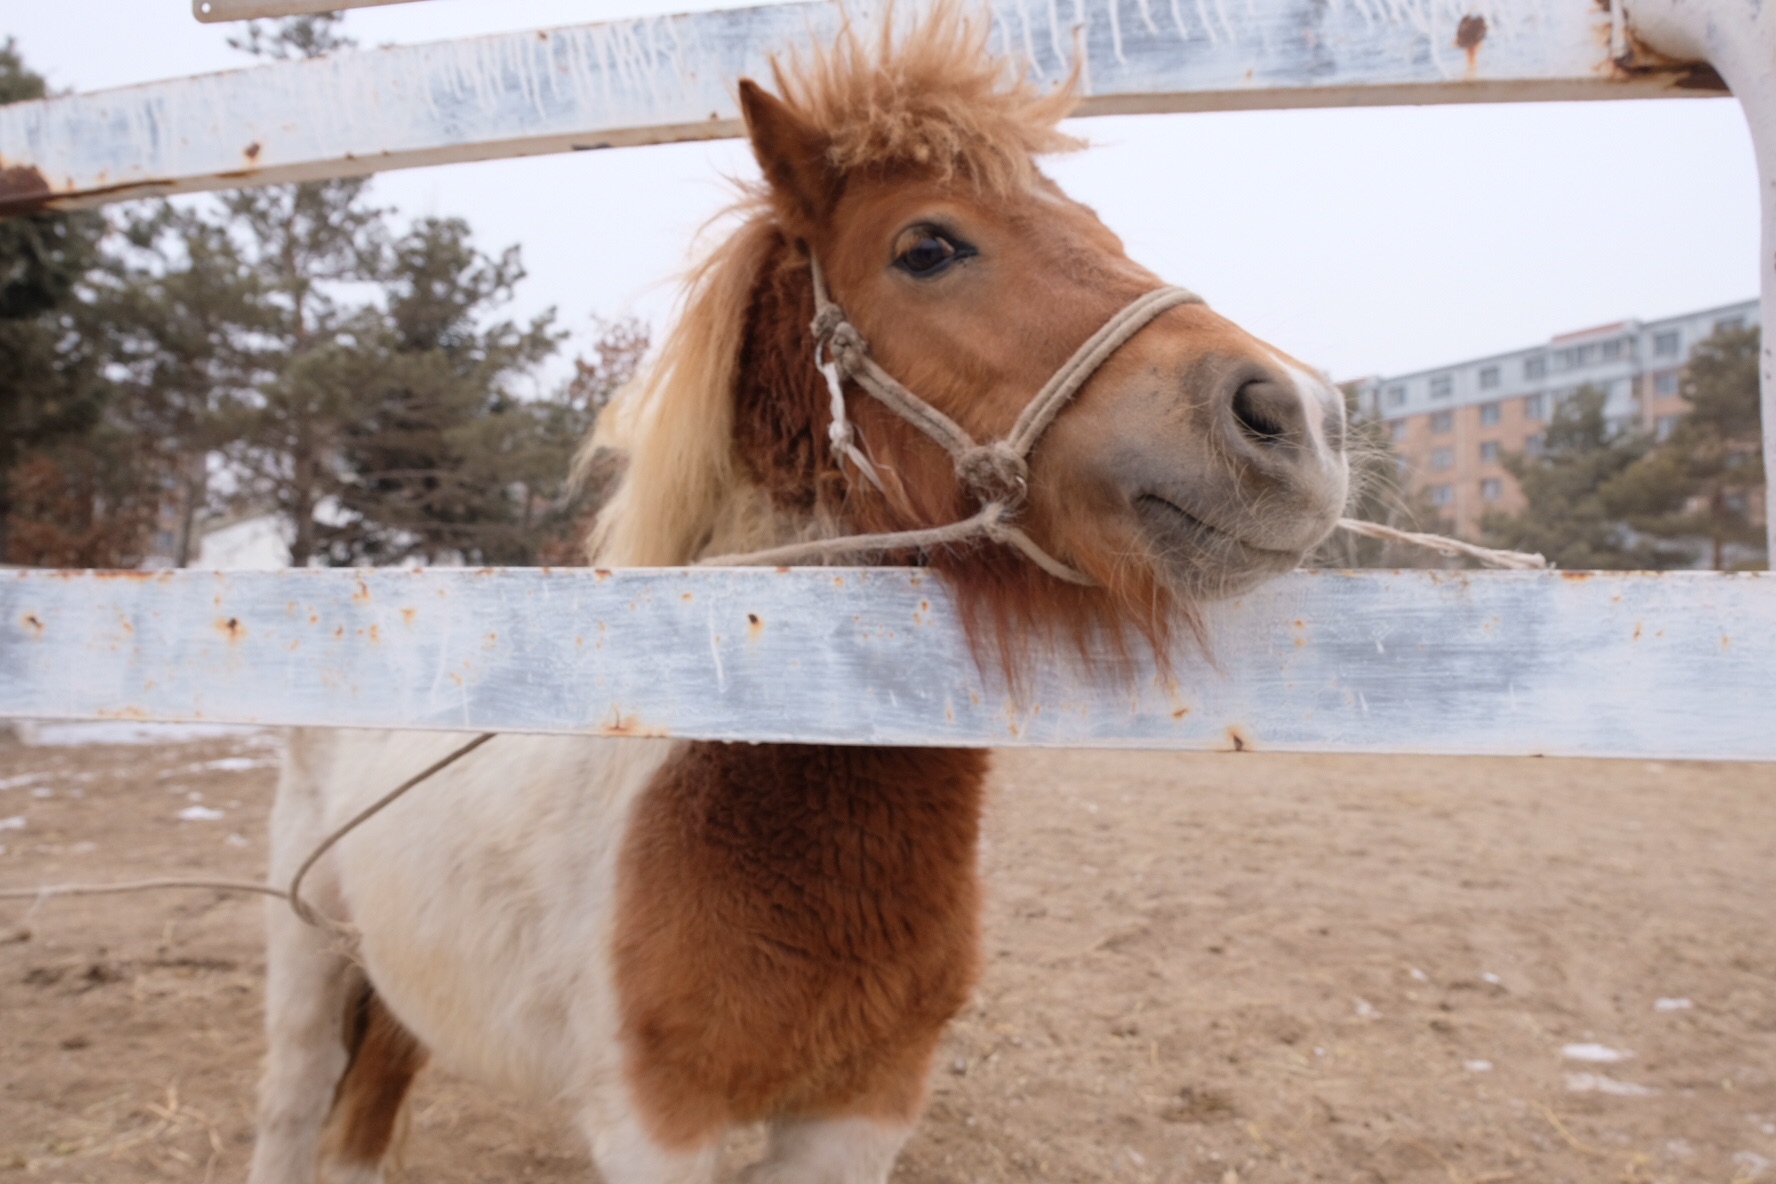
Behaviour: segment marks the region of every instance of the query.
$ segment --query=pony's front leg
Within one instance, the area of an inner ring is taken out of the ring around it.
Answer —
[[[686,1150],[670,1149],[655,1141],[627,1106],[619,1106],[619,1113],[613,1116],[600,1107],[582,1116],[581,1125],[589,1142],[592,1158],[606,1184],[709,1184],[714,1178],[721,1151],[721,1141],[718,1137],[702,1147]]]
[[[912,1127],[899,1123],[858,1117],[786,1121],[773,1124],[767,1156],[742,1174],[742,1184],[885,1184]]]

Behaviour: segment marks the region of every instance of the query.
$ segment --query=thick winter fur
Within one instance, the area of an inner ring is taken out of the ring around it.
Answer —
[[[768,1155],[747,1177],[756,1184],[881,1184],[922,1108],[935,1044],[972,987],[979,964],[976,842],[986,757],[975,752],[701,744],[668,740],[503,736],[443,770],[335,846],[307,880],[310,902],[360,935],[353,949],[270,905],[265,1067],[252,1184],[379,1180],[409,1082],[429,1058],[566,1114],[581,1127],[606,1184],[701,1184],[712,1176],[724,1134],[740,1123],[769,1123]],[[742,82],[741,102],[765,181],[736,207],[731,231],[691,277],[683,307],[649,376],[604,414],[590,447],[623,451],[625,474],[588,543],[598,565],[671,565],[803,538],[951,523],[974,509],[940,448],[856,393],[849,412],[886,486],[880,493],[838,465],[827,448],[828,396],[812,364],[810,251],[884,368],[985,441],[1003,435],[1034,391],[1114,311],[1159,284],[1098,220],[1039,174],[1032,155],[1073,145],[1057,128],[1071,91],[1041,92],[985,50],[985,25],[942,3],[899,40],[847,31],[829,49],[777,69],[778,98]],[[1057,643],[1143,637],[1161,646],[1182,605],[1290,567],[1329,530],[1344,497],[1337,396],[1299,366],[1199,304],[1160,315],[1094,375],[1036,448],[1021,525],[1049,552],[1099,582],[1077,589],[988,544],[918,556],[945,574],[982,650],[1010,675]],[[284,882],[319,841],[374,799],[465,741],[464,735],[313,733],[292,736],[274,811],[272,880]],[[939,279],[918,279],[896,264],[896,243],[933,225],[979,248]]]

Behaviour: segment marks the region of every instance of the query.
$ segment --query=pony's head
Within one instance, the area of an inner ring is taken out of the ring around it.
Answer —
[[[739,85],[748,134],[765,179],[741,204],[739,226],[700,267],[655,369],[602,426],[597,440],[629,452],[628,473],[594,533],[596,562],[661,565],[812,538],[949,525],[978,509],[948,452],[858,388],[848,390],[849,416],[881,482],[879,490],[828,445],[829,395],[816,365],[810,256],[822,263],[830,290],[882,369],[982,441],[1000,440],[1049,377],[1104,323],[1159,282],[1094,215],[1037,170],[1035,155],[1078,146],[1056,127],[1073,105],[1072,86],[1039,92],[1016,65],[988,54],[985,26],[942,4],[897,40],[885,27],[870,40],[846,26],[831,47],[775,65],[775,96],[748,80]],[[1018,525],[1046,551],[1096,584],[1077,588],[1043,572],[1011,548],[985,542],[936,549],[922,558],[949,578],[977,637],[1015,638],[1133,627],[1160,644],[1179,607],[1236,592],[1295,566],[1335,525],[1348,490],[1342,400],[1320,375],[1196,302],[1163,311],[1098,368],[1033,449]]]

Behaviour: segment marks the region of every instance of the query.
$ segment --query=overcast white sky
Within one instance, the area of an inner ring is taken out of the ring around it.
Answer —
[[[1080,121],[1093,149],[1049,162],[1054,176],[1123,236],[1133,255],[1275,344],[1344,378],[1411,370],[1535,343],[1559,332],[1628,317],[1657,317],[1756,295],[1757,191],[1748,133],[1732,99],[1141,116]],[[580,329],[591,315],[635,314],[661,324],[694,230],[727,199],[723,177],[752,171],[742,144],[722,141],[385,173],[375,194],[407,215],[463,215],[489,251],[519,242],[530,272],[517,312],[557,306],[564,324]],[[59,88],[89,90],[237,66],[246,60],[226,46],[227,27],[198,25],[186,0],[0,0],[0,37],[15,36],[28,62]],[[682,0],[434,0],[352,12],[345,26],[363,45],[414,42],[716,5]]]

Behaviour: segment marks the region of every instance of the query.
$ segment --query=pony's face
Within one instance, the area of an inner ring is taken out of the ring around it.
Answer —
[[[1050,552],[1109,585],[1132,559],[1189,599],[1232,594],[1294,566],[1332,530],[1347,497],[1343,400],[1323,377],[1200,304],[1186,304],[1162,312],[1096,371],[1031,453],[1026,529]],[[783,104],[749,85],[742,90],[749,128],[782,221],[824,264],[833,294],[887,372],[984,442],[1004,437],[1029,401],[1078,347],[1120,309],[1162,281],[1127,257],[1120,240],[1089,210],[1032,170],[1029,184],[992,188],[911,164],[839,173],[828,164],[819,136]],[[947,521],[966,512],[946,454],[861,394],[851,397],[852,413],[900,511],[867,523],[873,528]]]

